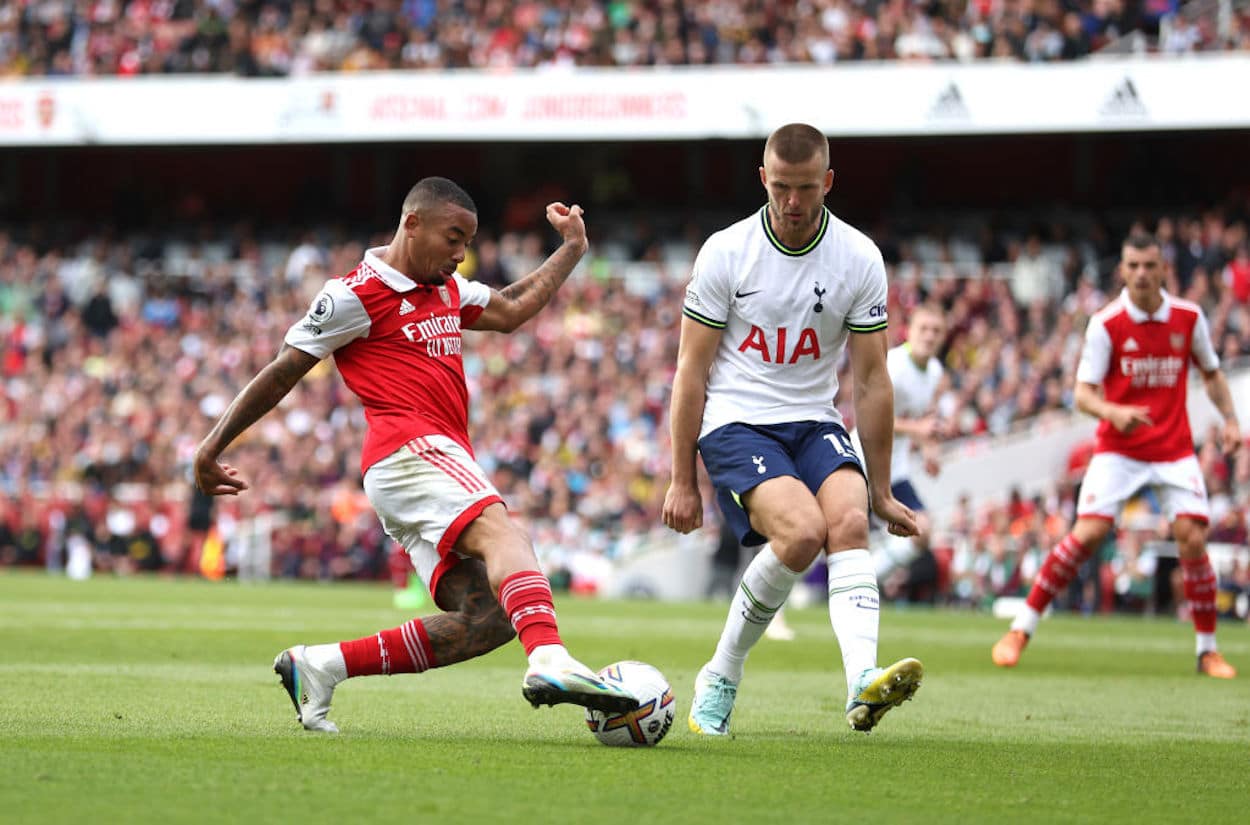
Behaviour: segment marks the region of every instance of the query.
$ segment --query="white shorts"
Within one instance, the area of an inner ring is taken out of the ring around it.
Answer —
[[[1147,486],[1153,488],[1169,524],[1183,515],[1206,524],[1209,520],[1209,510],[1204,480],[1196,455],[1169,462],[1144,462],[1113,453],[1097,453],[1092,457],[1081,486],[1077,512],[1078,517],[1090,517],[1116,520],[1128,499]]]
[[[440,577],[464,557],[452,548],[464,530],[490,504],[503,500],[480,467],[463,447],[445,436],[429,435],[412,440],[389,456],[373,464],[364,475],[364,489],[387,534],[406,549],[413,565],[431,593],[435,594]]]

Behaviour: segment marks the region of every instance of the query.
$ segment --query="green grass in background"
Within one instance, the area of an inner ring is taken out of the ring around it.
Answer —
[[[715,646],[725,605],[561,600],[557,605],[565,640],[574,654],[595,668],[619,659],[647,660],[665,672],[677,693],[679,719],[665,741],[652,750],[615,750],[597,744],[575,707],[533,710],[519,697],[525,657],[515,644],[477,661],[428,674],[354,680],[339,688],[331,715],[343,730],[336,738],[304,733],[269,664],[287,645],[359,637],[400,623],[409,616],[390,607],[390,591],[377,586],[286,584],[259,586],[151,579],[71,581],[36,574],[0,572],[0,822],[517,822],[540,819],[583,823],[918,822],[1230,822],[1244,820],[1250,801],[1250,635],[1244,625],[1221,628],[1222,649],[1247,675],[1226,683],[1193,674],[1192,628],[1168,619],[1057,618],[1046,621],[1020,668],[1003,672],[990,665],[989,650],[1005,623],[969,613],[887,609],[882,613],[882,662],[914,654],[929,673],[916,700],[891,713],[872,736],[851,733],[842,719],[845,689],[838,652],[823,609],[789,610],[796,642],[762,641],[749,660],[730,739],[697,738],[685,729],[693,676]]]

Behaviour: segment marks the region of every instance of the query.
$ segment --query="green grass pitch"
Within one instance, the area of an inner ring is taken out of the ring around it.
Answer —
[[[606,749],[587,731],[578,708],[531,709],[519,695],[524,656],[516,643],[474,662],[425,674],[355,680],[338,689],[332,715],[344,732],[335,738],[304,733],[269,664],[287,645],[359,637],[409,618],[390,606],[390,591],[378,586],[283,584],[260,586],[152,579],[68,581],[39,574],[0,572],[0,822],[489,822],[556,821],[589,823],[916,822],[1212,823],[1244,821],[1250,802],[1250,634],[1245,626],[1222,625],[1221,647],[1245,675],[1226,683],[1193,674],[1192,628],[1169,619],[1059,617],[1047,620],[1020,668],[1005,673],[990,665],[989,650],[1005,623],[969,613],[887,609],[882,614],[881,659],[918,656],[928,668],[923,689],[867,736],[846,729],[840,657],[823,609],[791,610],[796,642],[761,641],[749,660],[730,739],[697,738],[684,727],[693,677],[715,644],[726,605],[558,600],[562,632],[573,653],[595,667],[625,658],[649,661],[667,674],[678,698],[678,719],[666,740],[651,750]]]

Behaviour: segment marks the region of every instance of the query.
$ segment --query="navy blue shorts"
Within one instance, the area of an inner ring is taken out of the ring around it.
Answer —
[[[766,542],[767,538],[751,528],[748,515],[741,503],[741,496],[768,479],[784,476],[797,477],[815,494],[828,476],[843,466],[852,466],[863,476],[865,471],[847,433],[840,425],[830,422],[803,421],[770,425],[728,424],[709,433],[699,441],[698,447],[717,494],[718,502],[729,526],[744,545],[755,546]]]
[[[891,485],[891,492],[895,499],[910,509],[915,512],[921,512],[926,509],[910,481],[906,479],[903,479]]]

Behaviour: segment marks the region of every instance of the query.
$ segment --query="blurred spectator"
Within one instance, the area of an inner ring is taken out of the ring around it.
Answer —
[[[1011,279],[1011,292],[1017,304],[1027,308],[1039,303],[1045,304],[1060,297],[1063,291],[1062,274],[1053,257],[1045,253],[1039,236],[1034,233],[1029,235],[1023,247],[1016,252]]]
[[[409,1],[405,0],[262,0],[255,2],[112,0],[86,3],[69,0],[21,0],[0,6],[0,75],[92,76],[179,73],[232,73],[246,77],[394,69],[417,69],[730,64],[829,63],[853,60],[959,60],[1002,58],[1034,61],[1073,60],[1132,36],[1129,47],[1175,54],[1250,47],[1250,5],[1234,2],[1231,15],[1222,15],[1219,4],[1196,2],[1180,8],[1174,0],[1041,0],[1024,4],[981,0],[862,2],[847,0],[789,0],[777,3],[741,0],[685,4],[674,0],[539,2],[507,3],[502,0]]]
[[[1242,243],[1237,249],[1232,260],[1228,263],[1223,272],[1224,286],[1229,290],[1234,301],[1244,306],[1250,304],[1250,245]]]
[[[328,363],[320,365],[231,451],[231,462],[249,467],[254,489],[216,507],[194,494],[185,474],[196,442],[234,393],[272,356],[272,343],[308,305],[308,284],[351,268],[362,250],[327,231],[256,239],[246,229],[202,226],[184,236],[132,239],[104,236],[57,244],[0,226],[0,500],[0,563],[63,565],[70,547],[90,543],[102,568],[199,572],[206,545],[240,573],[328,578],[386,577],[389,548],[372,515],[360,506],[356,463],[363,414]],[[672,226],[621,220],[605,225],[590,259],[545,312],[512,336],[476,334],[464,362],[475,410],[471,426],[494,483],[531,528],[544,562],[589,593],[597,588],[606,564],[653,542],[667,473],[667,411],[682,293],[699,237],[699,217],[680,216]],[[1035,217],[1024,215],[994,228],[978,217],[937,230],[888,226],[892,314],[928,299],[945,307],[951,334],[941,354],[950,375],[937,392],[939,413],[963,435],[1011,432],[1065,412],[1086,321],[1119,285],[1082,278],[1065,294],[1063,261],[1079,261],[1106,230],[1077,221],[1018,242]],[[1055,491],[997,502],[965,502],[935,543],[932,558],[893,585],[898,598],[976,603],[1029,586],[1039,553],[1071,517],[1071,480],[1057,480]],[[1240,261],[1250,203],[1232,201],[1216,211],[1171,215],[1177,271],[1192,263],[1189,297],[1203,304],[1226,359],[1250,354],[1250,309],[1236,299],[1234,278],[1208,277]],[[1213,536],[1244,537],[1250,490],[1250,449],[1231,465],[1200,452],[1213,502]],[[531,268],[543,253],[543,235],[523,227],[478,240],[471,275],[500,287]],[[1026,305],[1015,298],[1016,250],[1046,267]],[[855,12],[849,4],[824,6],[834,24]]]
[[[91,296],[82,311],[82,321],[89,332],[97,338],[105,338],[118,325],[118,319],[115,313],[105,284],[101,281],[96,286]]]

